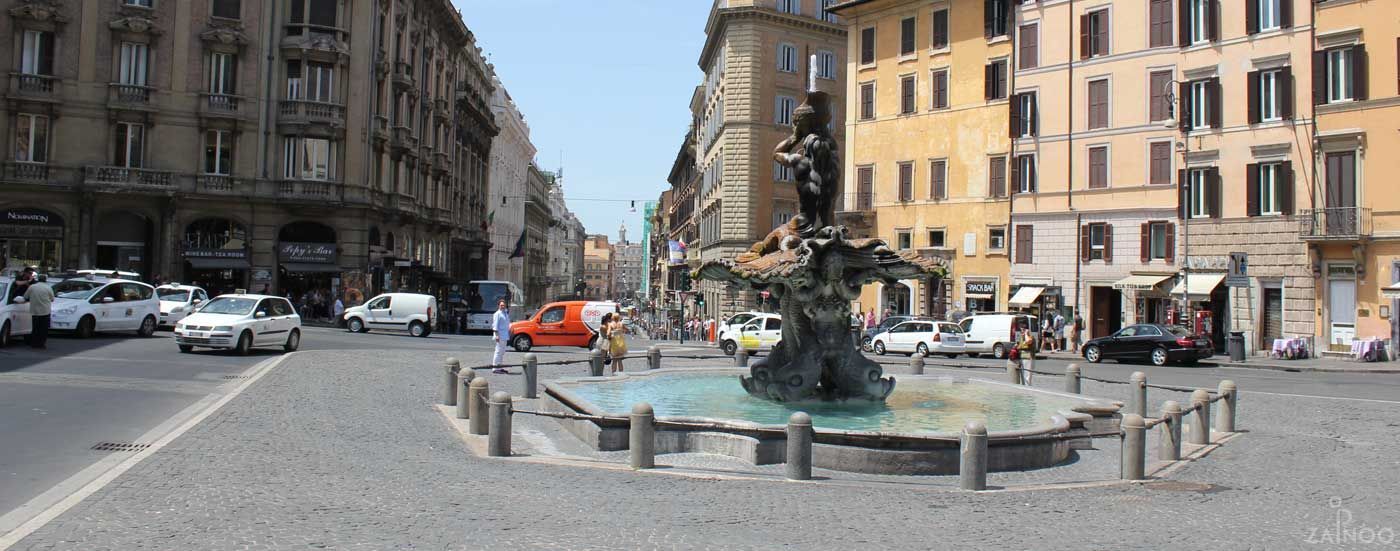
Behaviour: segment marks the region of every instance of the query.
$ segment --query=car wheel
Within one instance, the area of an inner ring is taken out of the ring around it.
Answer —
[[[723,353],[730,356],[734,355],[737,351],[737,343],[733,340],[727,340],[723,342],[721,348]]]
[[[178,345],[178,348],[181,353],[188,353],[193,352],[194,346],[190,345]]]
[[[873,344],[873,348],[874,352],[878,355],[886,355],[886,347],[882,341],[875,341]]]
[[[593,335],[589,340],[585,348],[589,350],[594,349],[598,339],[598,335]]]
[[[1091,363],[1098,363],[1102,361],[1101,351],[1099,347],[1095,345],[1091,345],[1084,348],[1084,358]]]
[[[1168,362],[1168,354],[1166,348],[1158,347],[1153,350],[1151,354],[1151,361],[1153,365],[1158,367],[1166,365]]]
[[[0,349],[9,346],[11,328],[10,330],[10,325],[7,320],[3,325],[0,325]]]
[[[999,360],[1007,358],[1007,351],[1005,345],[1002,343],[998,343],[993,346],[992,354],[994,358]]]
[[[147,316],[143,321],[137,332],[137,335],[144,338],[153,336],[156,330],[157,323],[155,316]]]
[[[252,337],[251,333],[245,331],[240,336],[234,350],[236,354],[245,356],[249,354],[251,350],[252,341]]]
[[[79,338],[91,338],[95,332],[95,318],[88,316],[84,316],[79,322],[76,329],[76,336]]]
[[[350,332],[355,333],[361,333],[365,331],[364,323],[359,317],[350,318],[350,319],[347,323],[347,328]]]
[[[530,336],[525,334],[514,336],[511,341],[512,347],[518,352],[528,352],[532,347],[532,340]]]
[[[916,348],[916,353],[921,356],[925,357],[929,356],[929,349],[926,343],[919,343]]]
[[[299,348],[300,340],[300,333],[298,329],[293,329],[284,345],[284,351],[289,353],[295,351]]]
[[[944,355],[950,359],[955,359],[959,356],[957,355],[959,354],[949,353]]]
[[[409,324],[408,331],[411,336],[418,337],[425,337],[426,327],[422,322],[414,321]]]

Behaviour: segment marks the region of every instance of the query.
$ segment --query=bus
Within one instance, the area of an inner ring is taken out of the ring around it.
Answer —
[[[511,322],[524,319],[523,302],[523,294],[517,285],[508,281],[481,280],[468,282],[463,296],[466,302],[467,331],[492,331],[491,323],[499,299],[505,298],[510,309]]]

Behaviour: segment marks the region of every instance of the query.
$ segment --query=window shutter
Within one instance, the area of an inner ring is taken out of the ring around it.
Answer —
[[[1018,93],[1010,95],[1011,110],[1009,108],[1010,116],[1010,130],[1009,135],[1013,138],[1020,136],[1020,132],[1021,122],[1023,115],[1021,111],[1021,99],[1023,94]]]
[[[1257,0],[1245,0],[1245,25],[1247,34],[1256,34],[1259,32],[1258,9],[1258,4]],[[1292,0],[1282,0],[1281,3],[1287,3]]]
[[[875,62],[875,27],[870,27],[862,30],[861,53],[861,64],[867,64]]]
[[[1187,172],[1185,169],[1178,169],[1178,219],[1184,219],[1188,218],[1188,210],[1187,191],[1188,187]]]
[[[1089,225],[1081,225],[1080,230],[1080,251],[1081,261],[1087,263],[1090,259],[1091,244],[1090,239]]]
[[[1248,124],[1256,124],[1260,122],[1261,116],[1261,105],[1259,100],[1260,80],[1260,71],[1252,71],[1247,74],[1247,90]],[[1251,1],[1248,5],[1254,5]]]
[[[1151,223],[1143,223],[1140,226],[1141,232],[1140,262],[1144,264],[1148,263],[1151,257],[1150,244],[1151,246]]]
[[[1178,42],[1181,48],[1187,48],[1191,43],[1191,23],[1190,4],[1189,0],[1176,0],[1178,8]]]
[[[1091,55],[1090,31],[1089,26],[1089,15],[1085,14],[1079,17],[1080,33],[1079,32],[1080,46],[1080,59],[1088,59]]]
[[[1028,173],[1027,179],[1029,192],[1033,193],[1037,191],[1036,169],[1036,165],[1033,157],[1028,157],[1030,160],[1026,166]]]
[[[1292,0],[1281,0],[1279,8],[1279,19],[1281,28],[1291,28],[1293,25],[1293,4]]]
[[[1294,193],[1295,185],[1291,162],[1283,162],[1278,165],[1278,172],[1276,177],[1282,183],[1277,191],[1281,205],[1281,210],[1283,215],[1290,215],[1294,214]]]
[[[1247,176],[1246,180],[1247,196],[1247,216],[1251,217],[1260,215],[1261,208],[1260,201],[1260,165],[1252,163],[1247,165]]]
[[[1351,70],[1354,91],[1353,96],[1355,100],[1364,100],[1368,99],[1368,64],[1367,55],[1363,45],[1357,45],[1352,47]]]
[[[1212,129],[1219,130],[1223,128],[1223,119],[1222,115],[1223,109],[1223,97],[1221,85],[1218,77],[1214,77],[1210,79],[1208,87],[1209,99],[1208,103],[1210,110],[1210,121]]]
[[[1281,117],[1286,120],[1292,120],[1294,117],[1294,87],[1295,85],[1291,67],[1284,67],[1280,72],[1277,79],[1278,93],[1277,100],[1279,104]]]
[[[1206,180],[1206,185],[1207,207],[1211,218],[1221,218],[1221,184],[1218,166],[1207,169]]]
[[[901,20],[901,54],[913,53],[916,49],[915,44],[915,40],[916,18],[911,17]]]
[[[1174,263],[1175,259],[1175,250],[1176,228],[1175,223],[1167,223],[1165,231],[1165,259],[1168,264]]]
[[[1029,225],[1023,225],[1018,227],[1018,234],[1024,233],[1023,256],[1025,263],[1033,263],[1033,226]]]
[[[1186,133],[1190,128],[1190,122],[1192,118],[1190,95],[1191,91],[1191,82],[1179,82],[1178,104],[1179,103],[1177,111],[1179,118],[1178,124],[1181,131]]]
[[[1220,31],[1219,11],[1220,9],[1219,0],[1204,0],[1208,2],[1207,7],[1208,35],[1213,42],[1218,42],[1221,36]]]
[[[992,38],[994,35],[995,5],[999,0],[984,0],[984,37],[988,39]]]
[[[1020,193],[1020,177],[1021,173],[1020,166],[1020,157],[1013,157],[1010,162],[1011,163],[1010,170],[1010,186],[1009,193],[1013,195],[1019,193]]]
[[[1313,105],[1322,105],[1327,103],[1327,66],[1326,51],[1313,51],[1312,68],[1312,87]]]
[[[1029,122],[1030,136],[1038,136],[1038,94],[1033,92],[1028,93],[1030,99],[1029,104],[1029,114],[1023,115],[1029,117]]]
[[[991,100],[994,96],[995,86],[996,82],[995,73],[995,64],[987,64],[984,68],[984,99]]]
[[[1110,19],[1110,12],[1107,10],[1103,10],[1096,13],[1094,16],[1098,23],[1095,30],[1097,35],[1095,42],[1096,46],[1094,54],[1098,55],[1106,55],[1110,53],[1109,33],[1109,29],[1111,25]]]
[[[39,74],[52,76],[55,75],[54,68],[54,40],[55,36],[53,32],[39,32],[39,40],[40,56],[38,70]]]
[[[1113,226],[1110,224],[1104,224],[1104,253],[1103,258],[1105,263],[1111,263],[1112,261],[1113,242],[1112,238],[1113,236],[1112,232]]]

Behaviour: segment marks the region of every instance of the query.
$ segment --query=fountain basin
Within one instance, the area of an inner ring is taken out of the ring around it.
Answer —
[[[1116,429],[1120,403],[984,380],[931,375],[900,375],[894,391],[883,403],[865,401],[780,403],[754,397],[745,392],[737,379],[749,371],[738,367],[642,371],[618,377],[587,377],[547,382],[543,408],[550,411],[579,413],[618,419],[560,421],[571,433],[599,451],[627,450],[628,423],[625,418],[632,404],[646,400],[654,407],[657,418],[657,453],[714,453],[736,457],[760,465],[785,462],[785,422],[792,412],[805,411],[813,417],[815,434],[813,460],[818,468],[878,474],[956,474],[958,466],[958,435],[966,421],[977,419],[988,423],[990,466],[993,471],[1019,470],[1052,466],[1068,460],[1073,450],[1090,447],[1088,433]]]

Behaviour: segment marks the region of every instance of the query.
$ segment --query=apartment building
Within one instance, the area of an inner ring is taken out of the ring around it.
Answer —
[[[449,276],[474,277],[485,243],[477,229],[484,215],[485,157],[494,125],[482,100],[490,91],[472,36],[449,1],[431,0],[362,4],[330,0],[260,1],[254,0],[75,2],[20,0],[0,20],[0,35],[13,37],[0,45],[0,72],[10,74],[0,128],[5,153],[0,176],[0,256],[8,267],[33,264],[44,269],[111,268],[201,284],[219,293],[241,289],[302,295],[307,292],[368,294],[397,287],[439,292]]]
[[[598,234],[591,234],[586,236],[583,249],[583,264],[584,292],[585,298],[593,300],[615,300],[614,277],[615,272],[613,248],[606,235]]]
[[[524,205],[524,232],[518,242],[523,246],[523,258],[524,270],[522,275],[524,283],[525,302],[527,309],[532,310],[540,307],[550,300],[548,294],[552,281],[549,274],[549,267],[550,250],[548,246],[549,231],[555,220],[555,214],[550,208],[549,190],[552,184],[552,175],[542,170],[532,162],[527,169],[527,183]]]
[[[911,250],[948,261],[948,279],[866,285],[858,308],[879,313],[945,316],[955,311],[984,312],[1006,309],[1008,285],[1009,196],[1013,182],[1007,122],[1012,79],[1012,2],[999,0],[847,0],[831,8],[848,26],[847,110],[844,170],[846,185],[843,209],[837,216],[858,235],[884,237],[894,249]]]
[[[522,289],[526,288],[524,258],[512,257],[515,246],[526,227],[527,188],[532,165],[537,151],[530,138],[530,129],[523,115],[498,77],[493,77],[494,92],[491,98],[491,108],[501,130],[494,138],[491,152],[488,218],[491,247],[488,270],[492,279],[513,282]]]
[[[705,80],[693,99],[696,167],[702,179],[695,193],[697,238],[692,244],[700,261],[734,258],[797,213],[797,196],[791,172],[774,162],[772,151],[791,131],[792,112],[801,102],[812,75],[818,90],[833,94],[833,126],[838,141],[842,139],[845,71],[846,30],[835,17],[822,9],[836,0],[715,0],[705,27],[706,40],[698,61]],[[699,282],[699,290],[705,294],[706,317],[721,317],[758,306],[758,294],[724,282]],[[815,76],[810,74],[812,55],[816,58]]]

